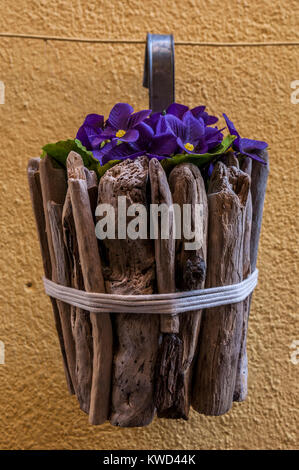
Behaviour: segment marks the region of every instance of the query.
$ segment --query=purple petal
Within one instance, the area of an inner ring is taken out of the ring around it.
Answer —
[[[143,122],[136,126],[136,131],[137,129],[139,133],[139,137],[135,145],[141,148],[146,148],[150,143],[154,136],[154,132],[152,128],[147,123]]]
[[[203,119],[204,119],[206,125],[212,125],[218,122],[219,119],[216,116],[208,115],[208,113],[204,113]]]
[[[199,106],[197,107],[192,109],[191,111],[194,116],[198,119],[198,118],[202,118],[203,119],[205,124],[207,125],[211,125],[216,123],[218,120],[218,118],[214,116],[208,114],[205,110],[206,107],[204,106]]]
[[[140,111],[135,113],[130,116],[129,121],[128,127],[131,128],[133,128],[143,121],[148,117],[151,112],[151,110],[142,110]]]
[[[218,144],[222,142],[223,138],[223,136],[222,131],[226,128],[218,129],[217,127],[213,128],[207,128],[209,127],[206,128],[205,139],[206,143],[208,147],[208,150],[210,150],[217,146]]]
[[[127,144],[123,143],[123,144],[118,145],[111,150],[103,156],[102,160],[103,164],[104,164],[111,160],[122,160],[128,158],[132,158],[134,159],[145,154],[145,153],[146,152],[142,151],[137,152],[129,146]]]
[[[104,116],[96,114],[90,114],[86,116],[83,126],[84,125],[86,125],[95,128],[100,128],[103,126],[104,120]]]
[[[239,141],[239,150],[241,154],[246,155],[262,163],[266,164],[266,161],[261,157],[262,152],[268,145],[266,142],[240,138]]]
[[[223,131],[226,128],[218,129],[217,127],[213,128],[209,127],[206,127],[205,136],[205,137],[208,141],[211,137],[212,138]]]
[[[176,137],[172,134],[168,133],[169,134],[164,134],[155,136],[152,140],[150,151],[159,155],[170,155],[176,151],[177,147],[177,141]]]
[[[148,118],[144,121],[147,124],[154,130],[156,129],[156,126],[159,119],[162,114],[159,112],[155,112],[157,113],[154,113]]]
[[[162,134],[166,132],[167,132],[168,128],[167,120],[165,118],[167,117],[164,115],[160,115],[159,119],[156,126],[156,134]]]
[[[98,135],[101,133],[104,120],[104,118],[102,115],[94,114],[90,114],[86,116],[83,125],[79,129],[77,133],[76,138],[81,141],[81,142],[86,148],[90,150],[92,145],[91,142],[92,138],[96,135]]]
[[[128,123],[130,116],[133,112],[134,111],[132,107],[128,104],[126,103],[117,103],[112,109],[110,112],[108,120],[108,125],[109,125],[113,128],[119,130],[121,129],[126,130],[128,127]]]
[[[240,150],[241,148],[244,150],[248,151],[259,150],[263,150],[268,147],[268,144],[266,142],[262,141],[253,140],[251,139],[241,138],[240,141]]]
[[[116,131],[110,127],[108,127],[102,131],[100,132],[102,133],[91,135],[90,138],[91,144],[94,149],[104,141],[106,140],[110,140],[115,137],[115,133]]]
[[[186,127],[181,120],[173,115],[169,114],[168,113],[165,117],[165,121],[167,124],[167,126],[170,131],[174,136],[179,137],[180,137],[183,141],[186,135]]]
[[[205,132],[205,127],[203,119],[200,118],[198,119],[194,117],[191,111],[189,111],[184,115],[183,120],[183,122],[186,127],[186,133],[185,142],[189,142],[189,143],[193,144],[199,140],[199,138],[203,136]]]
[[[103,164],[103,155],[100,150],[92,150],[93,157],[99,161],[102,166]]]
[[[233,123],[229,119],[226,114],[223,113],[223,116],[226,122],[226,124],[231,135],[235,135],[236,136],[239,138],[240,136],[235,127]]]
[[[101,136],[100,138],[102,131],[101,129],[97,130],[91,127],[84,125],[79,130],[77,134],[77,137],[86,148],[90,150],[90,149],[94,148],[99,144],[94,144],[95,139],[96,140],[100,142],[102,142],[106,138],[102,139]]]
[[[120,137],[114,137],[118,140],[122,142],[134,142],[138,140],[139,134],[138,130],[134,129],[129,129],[123,137],[119,138]]]
[[[108,154],[117,146],[117,142],[115,141],[114,141],[106,143],[101,149],[96,149],[92,150],[93,156],[102,164],[104,156]]]
[[[206,141],[204,136],[202,137],[201,137],[197,145],[195,150],[192,152],[190,153],[198,153],[203,154],[208,152],[209,148],[209,147]]]
[[[198,106],[192,109],[191,110],[191,111],[194,116],[194,117],[198,118],[204,111],[206,107],[207,106]]]
[[[83,124],[79,129],[76,136],[76,139],[80,140],[83,146],[84,146],[88,149],[86,150],[91,150],[91,144],[85,130],[85,128]]]
[[[181,119],[182,119],[183,115],[187,112],[189,108],[187,106],[177,103],[173,103],[167,108],[166,113],[169,114],[173,115]]]

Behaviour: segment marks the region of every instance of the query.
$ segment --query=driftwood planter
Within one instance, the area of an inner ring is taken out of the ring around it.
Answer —
[[[269,167],[245,158],[240,169],[238,161],[232,154],[216,163],[207,192],[200,170],[191,163],[179,164],[167,176],[158,160],[139,157],[133,161],[128,159],[108,170],[98,182],[94,173],[84,168],[80,156],[71,151],[67,163],[67,172],[56,167],[50,157],[30,160],[28,167],[29,186],[46,277],[60,284],[89,292],[102,292],[125,295],[138,294],[169,293],[239,283],[255,270],[265,191]],[[144,426],[150,423],[156,414],[160,417],[187,419],[191,405],[199,414],[216,415],[225,413],[231,408],[233,401],[243,401],[247,394],[247,369],[246,338],[251,296],[245,301],[201,311],[181,313],[175,316],[121,313],[99,314],[86,311],[51,298],[54,317],[61,348],[68,389],[77,396],[81,409],[89,415],[90,424],[100,424],[108,420],[115,426]],[[175,241],[172,219],[170,220],[170,239],[131,239],[116,235],[116,240],[97,240],[95,233],[95,208],[98,203],[110,203],[117,210],[118,196],[125,196],[126,204],[140,203],[148,207],[149,203],[191,205],[192,230],[202,232],[202,245],[198,250],[184,251],[184,238]],[[195,204],[202,204],[202,227],[195,227],[194,210]],[[263,157],[269,162],[266,151]]]

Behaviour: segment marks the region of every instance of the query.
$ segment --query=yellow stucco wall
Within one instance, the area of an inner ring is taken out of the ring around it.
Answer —
[[[298,61],[299,46],[244,47],[181,45],[176,46],[176,99],[188,105],[207,104],[210,112],[218,114],[224,111],[235,121],[244,136],[265,140],[270,143],[271,167],[259,256],[260,280],[253,299],[249,331],[249,397],[245,403],[235,404],[231,412],[219,418],[205,417],[192,412],[188,422],[156,420],[147,428],[121,429],[110,426],[92,427],[78,407],[76,399],[67,393],[50,303],[43,291],[41,280],[42,266],[26,180],[26,165],[29,157],[39,156],[41,144],[73,136],[85,115],[90,112],[107,113],[116,101],[127,101],[139,109],[147,106],[147,92],[142,86],[144,44],[100,44],[0,37],[0,79],[5,85],[5,103],[0,105],[0,168],[1,186],[0,223],[1,237],[0,340],[5,343],[5,365],[0,365],[0,449],[85,449],[240,449],[275,448],[288,449],[298,447],[298,366],[290,361],[291,343],[299,338],[296,317],[298,313],[298,211],[299,189],[298,158],[298,122],[299,104],[292,104],[290,83],[299,78]],[[174,0],[81,1],[45,0],[0,0],[0,33],[80,37],[93,37],[109,40],[144,40],[146,31],[161,33],[174,32],[176,41],[248,42],[299,41],[298,15],[299,6],[297,1]]]

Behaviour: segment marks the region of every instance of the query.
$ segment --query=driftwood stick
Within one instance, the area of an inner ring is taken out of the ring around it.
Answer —
[[[93,344],[92,333],[92,328],[89,313],[77,307],[70,306],[71,310],[72,328],[75,342],[76,356],[76,392],[80,407],[84,412],[89,413],[90,405],[90,398],[92,383]],[[77,241],[70,194],[70,190],[68,189],[62,213],[63,236],[69,263],[70,271],[70,286],[77,289],[84,290],[84,282],[80,262],[78,245]],[[94,172],[89,172],[89,170],[85,169],[88,190],[97,193],[97,178]]]
[[[226,164],[226,166],[230,167],[234,166],[237,168],[239,168],[239,162],[238,158],[235,153],[231,150],[228,150],[220,159],[221,161]]]
[[[51,272],[52,270],[46,231],[45,220],[40,182],[40,175],[39,170],[40,162],[40,158],[33,158],[29,160],[27,169],[27,173],[30,193],[31,199],[38,235],[44,270],[45,275],[47,278],[51,278]]]
[[[69,186],[77,239],[79,254],[85,289],[88,292],[105,292],[104,280],[102,273],[101,260],[99,254],[93,217],[90,206],[90,202],[85,174],[82,159],[78,154],[71,153],[68,158],[67,162]],[[90,404],[89,419],[91,424],[101,424],[109,418],[112,353],[112,345],[113,343],[111,323],[109,314],[97,314],[91,313],[90,316],[92,326],[93,344],[93,367],[92,386],[90,400]]]
[[[252,160],[247,157],[242,164],[242,170],[251,176],[251,189],[248,203],[251,204],[251,208],[246,206],[246,218],[250,216],[250,209],[252,214],[252,218],[250,238],[250,251],[249,255],[250,267],[251,272],[255,271],[257,260],[259,239],[261,230],[264,202],[269,171],[269,158],[267,150],[264,150],[262,156],[266,162],[266,166],[255,160]],[[248,377],[248,364],[246,346],[247,339],[248,321],[252,297],[252,293],[244,302],[247,315],[246,323],[244,323],[240,355],[234,398],[235,401],[243,401],[246,399],[248,387],[247,383]],[[247,262],[244,261],[244,270],[248,265],[248,252],[247,254]]]
[[[67,257],[67,255],[63,241],[62,220],[62,212],[63,206],[52,201],[48,201],[48,213],[53,250],[55,258],[55,271],[52,272],[52,280],[64,286],[69,286],[69,267]],[[71,325],[71,310],[70,305],[59,300],[57,300],[57,304],[60,315],[62,329],[67,360],[72,381],[75,391],[76,391],[76,376],[75,372],[76,360],[74,339],[73,337]]]
[[[232,406],[239,356],[243,322],[243,302],[209,309],[205,311],[202,324],[199,353],[196,369],[192,406],[199,412],[209,415],[220,415],[226,413]],[[219,161],[215,166],[211,179],[208,194],[209,216],[209,233],[208,254],[207,287],[226,285],[240,282],[243,278],[243,247],[245,216],[245,209],[247,201],[250,182],[249,176],[234,167],[228,168]]]
[[[51,235],[48,211],[48,200],[63,205],[65,200],[67,189],[66,176],[65,171],[61,168],[56,167],[54,162],[50,156],[46,155],[40,162],[40,180],[43,199],[43,203],[46,225],[46,230],[48,242],[50,256],[52,268],[52,272],[56,272],[56,262]]]
[[[267,163],[265,165],[255,160],[252,161],[251,182],[252,208],[253,213],[252,216],[251,240],[250,247],[251,270],[254,271],[256,267],[260,234],[262,222],[263,211],[267,182],[269,171],[269,156],[267,150],[264,150],[262,156]]]
[[[46,155],[40,162],[40,177],[46,226],[46,230],[52,269],[52,280],[57,279],[57,264],[53,244],[49,218],[48,206],[48,202],[51,201],[60,205],[64,204],[67,188],[65,170],[57,166],[50,156]],[[71,335],[67,338],[64,338],[66,356],[68,363],[68,367],[74,390],[76,390],[74,364],[74,349],[73,345],[68,352],[66,343],[71,344]],[[59,310],[62,329],[63,333],[69,335],[71,330],[66,324],[67,319],[66,317],[62,318],[64,315],[64,306],[62,313],[60,310],[61,303],[56,302]]]
[[[171,211],[172,207],[172,198],[166,175],[161,165],[157,159],[151,159],[149,163],[149,171],[151,190],[151,204],[155,204],[160,206],[161,212],[157,221],[155,245],[155,252],[157,287],[158,293],[168,293],[175,292],[175,260],[174,215]],[[160,330],[163,334],[160,345],[156,364],[155,385],[155,402],[159,415],[173,406],[176,391],[177,375],[181,367],[182,353],[182,340],[178,337],[179,329],[179,316],[161,315],[160,320]],[[165,224],[168,225],[168,234],[162,234],[162,217]]]
[[[40,164],[40,158],[29,159],[27,173],[31,199],[38,234],[45,276],[46,278],[51,279],[52,277],[52,271],[50,255],[46,230],[46,226],[42,195],[39,170]],[[59,341],[62,355],[67,384],[70,393],[74,395],[74,391],[68,367],[62,330],[59,312],[55,298],[50,298],[54,315],[54,319]]]
[[[152,421],[155,409],[154,402],[154,377],[159,335],[159,315],[115,314],[115,333],[117,337],[117,342],[114,357],[112,403],[111,424],[122,426],[143,426],[148,424]],[[124,234],[119,233],[116,226],[116,240],[105,238],[102,243],[103,258],[106,266],[104,272],[107,291],[111,293],[124,294],[151,294],[154,290],[155,267],[154,250],[154,244],[152,240],[139,238],[133,239]],[[98,203],[109,203],[114,207],[116,214],[116,219],[125,217],[127,208],[133,203],[137,203],[147,207],[148,157],[140,157],[133,161],[128,159],[108,170],[100,180]],[[118,210],[118,196],[124,196],[124,208]],[[135,216],[131,215],[126,220],[133,223]]]
[[[176,285],[179,290],[183,291],[203,288],[206,274],[207,241],[208,221],[208,211],[207,198],[203,179],[199,169],[194,165],[189,163],[176,166],[170,174],[169,181],[174,203],[179,205],[182,215],[184,206],[191,207],[191,230],[196,236],[189,240],[184,232],[183,216],[181,222],[181,239],[177,241],[176,252]],[[188,312],[180,315],[180,336],[183,342],[183,354],[182,363],[179,373],[176,391],[176,397],[174,405],[168,412],[166,416],[170,418],[188,418],[191,399],[191,386],[194,361],[196,353],[201,322],[202,311]],[[197,247],[190,249],[186,243],[194,243],[197,239]],[[196,208],[201,209],[199,220],[196,219]]]
[[[243,310],[244,308],[241,343],[238,363],[235,388],[234,393],[234,401],[243,401],[246,399],[248,387],[248,370],[247,347],[246,349],[247,339],[248,320],[249,314],[251,296],[248,296],[243,303]],[[250,248],[252,217],[252,202],[251,191],[249,191],[245,211],[244,241],[243,242],[243,279],[246,279],[250,275],[251,271]],[[251,176],[252,160],[247,156],[242,163],[241,166],[242,171],[250,177]]]

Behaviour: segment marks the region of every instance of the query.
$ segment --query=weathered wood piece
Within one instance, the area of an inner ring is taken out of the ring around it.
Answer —
[[[92,329],[89,312],[83,310],[77,307],[71,306],[71,321],[76,353],[76,365],[75,369],[76,377],[76,394],[81,408],[84,412],[89,413],[90,405],[90,397],[92,385],[93,342],[92,335]],[[70,190],[68,189],[62,213],[63,237],[68,259],[68,263],[70,271],[70,286],[77,289],[84,290],[84,283],[79,256],[79,252],[74,221],[71,201]],[[97,178],[95,173],[85,168],[84,170],[86,176],[88,191],[91,191],[97,195]],[[69,162],[73,161],[69,157]]]
[[[151,191],[151,204],[158,205],[161,211],[158,216],[153,222],[155,225],[155,253],[156,267],[157,289],[158,293],[168,293],[175,292],[175,261],[174,214],[172,211],[172,198],[166,175],[161,165],[157,159],[151,159],[149,163],[149,172]],[[163,334],[161,340],[156,364],[155,381],[155,404],[158,410],[158,414],[172,407],[175,399],[174,395],[176,390],[177,375],[181,367],[182,353],[182,341],[177,334],[179,333],[179,319],[178,315],[174,316],[168,315],[161,315],[160,320],[160,330]],[[162,226],[162,216],[164,224]],[[163,228],[166,233],[163,233]]]
[[[239,168],[240,167],[238,158],[235,153],[231,150],[228,150],[220,159],[221,161],[226,164],[226,166],[230,167],[234,166],[237,168]]]
[[[189,235],[184,233],[183,217],[181,221],[181,236],[176,245],[176,286],[178,290],[183,291],[203,288],[206,273],[208,217],[208,208],[206,192],[203,180],[199,168],[190,163],[185,163],[173,168],[169,178],[169,182],[174,204],[178,204],[183,215],[183,205],[190,205],[191,210],[190,225],[191,230],[196,236],[188,240]],[[162,415],[171,418],[183,418],[187,420],[190,406],[191,398],[192,372],[197,348],[202,311],[193,311],[180,314],[180,336],[183,342],[183,351],[182,364],[178,374],[178,378],[173,407]],[[197,248],[187,249],[186,243],[194,243],[197,239]],[[196,219],[196,207],[200,210],[199,220]]]
[[[143,426],[148,424],[152,421],[155,409],[154,402],[154,377],[159,335],[159,315],[115,314],[115,333],[117,341],[114,357],[112,403],[111,424],[122,426]],[[105,268],[104,273],[106,284],[107,292],[119,294],[150,294],[154,292],[155,267],[154,244],[152,240],[139,238],[135,239],[129,238],[126,233],[119,233],[116,226],[116,240],[105,238],[102,243],[103,260],[105,260]],[[115,209],[116,220],[125,216],[127,207],[135,203],[147,207],[148,157],[140,157],[133,161],[128,159],[108,170],[100,180],[98,204],[110,203]],[[124,196],[124,207],[118,210],[118,196]],[[127,228],[130,222],[134,224],[135,215],[129,214]]]
[[[248,370],[247,347],[246,349],[247,341],[248,317],[249,317],[250,303],[251,296],[248,296],[243,303],[243,320],[241,342],[237,371],[233,401],[243,401],[246,399],[248,386]],[[252,202],[251,191],[249,191],[245,211],[244,241],[243,242],[243,279],[246,279],[250,275],[251,271],[250,248],[252,217]],[[241,170],[249,176],[251,176],[252,162],[251,158],[246,157],[241,164]]]
[[[52,277],[52,269],[46,229],[46,224],[44,211],[39,169],[40,167],[40,158],[33,158],[29,160],[27,171],[31,199],[38,235],[45,276],[46,278],[51,279]],[[50,298],[54,315],[54,319],[59,341],[62,355],[67,384],[70,393],[73,395],[74,391],[70,375],[66,355],[61,324],[59,312],[55,298]]]
[[[241,166],[242,170],[251,176],[251,206],[252,218],[250,238],[250,271],[253,272],[256,267],[260,234],[262,222],[263,209],[269,170],[269,158],[267,150],[264,150],[261,156],[265,159],[266,166],[257,161],[246,158]],[[245,307],[247,311],[247,322],[244,324],[239,363],[234,398],[235,401],[243,401],[246,399],[248,387],[247,383],[248,377],[248,364],[246,346],[247,338],[248,322],[252,297],[252,293],[244,302]],[[246,217],[250,217],[250,208],[246,208],[247,213]],[[246,270],[246,264],[244,261],[244,267]],[[248,265],[248,257],[247,259],[247,267]]]
[[[197,362],[193,392],[192,406],[199,412],[209,415],[220,415],[226,413],[232,406],[239,356],[243,322],[243,302],[207,309],[204,314],[201,331],[199,354]],[[218,162],[215,166],[211,179],[208,193],[209,219],[208,264],[206,287],[219,286],[240,282],[243,278],[243,252],[245,213],[250,183],[249,176],[235,167],[227,168],[222,162]]]
[[[67,161],[68,179],[79,254],[85,290],[88,292],[105,292],[104,279],[103,280],[101,261],[98,249],[98,245],[95,233],[95,227],[93,217],[91,210],[85,172],[81,157],[74,152],[69,154]],[[92,384],[90,400],[89,419],[91,424],[101,424],[109,418],[110,402],[111,373],[113,340],[111,322],[109,314],[99,314],[91,313],[90,318],[92,327],[93,345],[93,367]]]
[[[267,181],[269,172],[269,156],[267,150],[263,150],[261,157],[266,161],[266,166],[255,160],[252,161],[251,182],[252,208],[252,217],[251,240],[250,247],[251,269],[252,273],[255,270],[257,261],[258,249],[262,220]]]
[[[63,206],[52,201],[48,201],[48,216],[51,233],[51,237],[54,257],[55,257],[55,269],[52,273],[52,280],[57,283],[66,286],[70,286],[69,273],[69,268],[66,251],[63,240],[62,221],[62,212]],[[76,358],[75,345],[71,325],[71,309],[70,305],[57,299],[57,304],[60,315],[62,329],[64,341],[67,360],[71,377],[75,392],[76,392],[76,375],[75,371],[76,363]]]
[[[52,201],[63,206],[65,199],[67,188],[65,171],[62,168],[58,167],[50,156],[46,155],[40,162],[40,178],[46,226],[46,230],[52,270],[51,280],[55,280],[57,275],[57,268],[56,257],[54,251],[49,219],[48,206],[48,202]],[[60,307],[63,304],[56,302],[58,307],[63,335],[66,334],[70,337],[64,338],[66,358],[67,358],[68,368],[72,382],[72,385],[75,391],[74,351],[73,345],[68,352],[66,343],[71,344],[71,337],[69,332],[71,331],[66,324],[68,318],[61,318],[65,314],[60,312]]]

